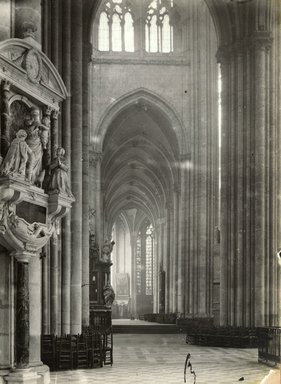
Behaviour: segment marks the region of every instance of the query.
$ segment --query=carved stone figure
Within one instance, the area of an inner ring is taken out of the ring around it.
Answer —
[[[31,164],[33,161],[33,155],[32,151],[28,145],[25,140],[27,136],[26,130],[20,129],[16,134],[16,138],[12,142],[10,146],[3,162],[0,168],[0,173],[3,175],[12,175],[16,174],[20,175],[24,177],[26,176],[26,167],[28,158]]]
[[[58,147],[56,151],[56,155],[57,155],[50,165],[51,175],[49,186],[49,191],[56,191],[65,194],[69,197],[73,198],[73,194],[72,194],[69,181],[68,172],[69,169],[67,165],[64,160],[64,157],[65,151],[62,147]]]
[[[102,260],[105,262],[109,263],[110,261],[110,255],[113,249],[113,247],[115,243],[116,242],[112,241],[111,242],[107,239],[106,239],[103,246],[102,251]]]
[[[95,260],[97,260],[99,256],[99,246],[96,240],[96,235],[92,233],[90,233],[89,240],[89,248],[90,256]]]
[[[112,306],[113,303],[115,298],[115,293],[113,288],[109,282],[104,286],[103,291],[103,295],[106,307],[107,306]]]
[[[43,180],[45,172],[42,168],[42,163],[43,151],[46,147],[48,142],[49,132],[49,128],[41,123],[39,108],[33,107],[30,112],[31,118],[26,123],[26,127],[27,137],[26,141],[28,145],[31,149],[33,153],[33,161],[28,164],[30,179],[31,183],[42,185]]]

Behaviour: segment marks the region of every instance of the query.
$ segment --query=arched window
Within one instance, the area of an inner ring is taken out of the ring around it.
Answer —
[[[132,13],[130,8],[128,5],[124,4],[122,0],[110,0],[105,3],[99,18],[98,39],[98,49],[101,51],[109,51],[111,50],[117,52],[123,51],[130,52],[134,52],[134,26]]]
[[[173,27],[170,23],[170,11],[173,6],[173,0],[153,0],[150,4],[147,11],[146,20],[146,52],[173,52]]]
[[[153,252],[154,248],[154,231],[153,227],[149,222],[145,222],[141,230],[138,234],[137,240],[136,259],[136,287],[138,295],[149,296],[153,295],[154,264],[154,256]]]
[[[152,295],[153,293],[153,228],[151,224],[147,229],[146,232],[146,295]]]
[[[100,15],[99,28],[99,43],[98,41],[99,49],[102,51],[108,51],[109,49],[109,29],[108,18],[106,12],[102,12]]]

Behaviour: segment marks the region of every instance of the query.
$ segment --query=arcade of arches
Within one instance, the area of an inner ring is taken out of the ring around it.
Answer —
[[[0,279],[0,352],[0,382],[37,382],[37,373],[48,383],[47,367],[40,362],[40,336],[50,334],[78,334],[91,325],[91,312],[110,304],[113,318],[135,318],[150,313],[175,314],[180,318],[211,319],[215,325],[242,327],[280,327],[281,316],[279,251],[281,247],[281,132],[281,27],[281,3],[275,0],[0,0],[1,161],[0,172],[0,261],[3,272]],[[34,378],[27,367],[33,367]]]

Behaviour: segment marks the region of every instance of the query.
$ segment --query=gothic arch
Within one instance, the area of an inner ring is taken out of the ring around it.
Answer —
[[[138,106],[141,108],[151,108],[159,112],[163,116],[167,118],[170,123],[171,131],[170,135],[172,140],[175,141],[173,137],[175,133],[176,141],[175,145],[178,148],[174,148],[175,153],[181,154],[190,152],[186,150],[187,142],[184,128],[180,118],[174,108],[163,98],[155,93],[143,88],[139,88],[139,89],[129,93],[116,100],[113,105],[109,106],[104,113],[98,125],[97,138],[94,144],[94,150],[98,152],[102,152],[104,139],[108,128],[112,122],[119,114],[132,106]]]

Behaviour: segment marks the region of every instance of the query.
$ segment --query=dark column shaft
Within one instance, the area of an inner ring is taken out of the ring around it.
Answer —
[[[22,262],[17,262],[17,288],[16,311],[16,364],[17,368],[27,368],[29,364],[29,340],[30,334],[29,311],[29,267],[28,263]]]

